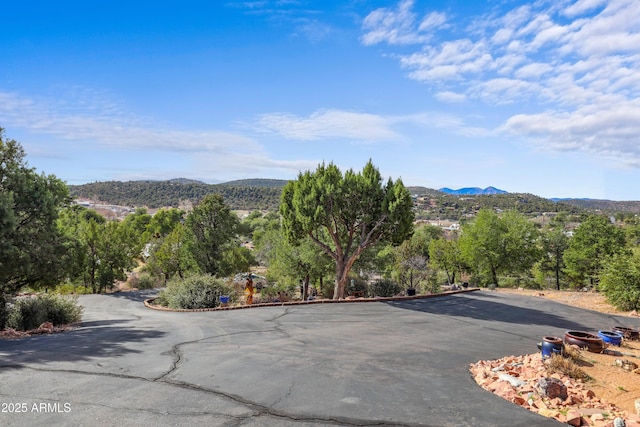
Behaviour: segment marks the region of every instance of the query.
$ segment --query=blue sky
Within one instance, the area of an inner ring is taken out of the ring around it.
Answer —
[[[377,0],[135,1],[35,1],[5,3],[0,21],[0,126],[26,149],[28,165],[72,184],[110,180],[191,178],[213,183],[246,178],[294,179],[300,170],[313,169],[323,161],[358,170],[371,158],[384,177],[401,178],[406,185],[455,188],[492,185],[510,192],[525,192],[547,197],[586,197],[617,200],[640,200],[640,21],[640,3],[636,0],[417,0],[385,1]]]

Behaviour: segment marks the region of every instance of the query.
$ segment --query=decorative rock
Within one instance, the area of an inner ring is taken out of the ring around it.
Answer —
[[[509,382],[512,386],[517,388],[522,386],[526,384],[527,383],[523,381],[518,379],[511,375],[502,373],[504,374],[499,374],[499,379],[505,381]]]
[[[638,416],[640,416],[640,399],[636,399],[635,402],[635,408]]]
[[[626,427],[625,420],[619,417],[614,420],[614,427]]]
[[[570,411],[567,415],[567,419],[566,423],[569,425],[576,427],[580,427],[583,423],[584,420],[582,416],[574,411]]]
[[[625,360],[620,359],[616,359],[614,363],[615,363],[616,366],[620,367],[625,370],[629,371],[633,371],[636,369],[638,369],[638,365],[635,363],[631,361],[624,359]]]
[[[564,400],[567,398],[567,388],[562,382],[562,381],[556,378],[541,378],[536,384],[536,388],[540,395],[547,397],[551,399],[558,397]]]

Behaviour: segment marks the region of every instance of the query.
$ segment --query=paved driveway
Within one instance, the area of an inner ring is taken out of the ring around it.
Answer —
[[[561,335],[568,329],[596,330],[625,324],[631,320],[565,306],[541,299],[481,291],[429,299],[400,302],[290,306],[216,312],[186,313],[160,312],[143,308],[144,293],[81,296],[80,301],[84,307],[83,326],[71,332],[13,341],[0,341],[0,425],[30,426],[195,425],[226,426],[321,426],[325,425],[430,426],[551,426],[560,424],[509,403],[479,388],[468,373],[468,365],[478,360],[535,352],[542,335]]]

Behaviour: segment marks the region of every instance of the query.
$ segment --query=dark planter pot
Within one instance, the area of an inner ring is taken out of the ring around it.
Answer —
[[[568,345],[576,345],[581,348],[586,348],[589,352],[600,353],[604,350],[605,345],[603,340],[599,337],[590,333],[582,331],[566,331],[564,338],[564,343]]]
[[[407,291],[407,296],[415,296],[416,294],[416,289],[412,288],[408,288]]]
[[[637,340],[640,339],[640,331],[631,328],[623,327],[613,327],[611,331],[616,332],[622,334],[625,339],[633,340]]]
[[[558,337],[546,336],[542,338],[541,349],[541,353],[543,358],[549,358],[554,354],[563,355],[564,345],[562,339]]]
[[[621,346],[623,335],[619,333],[610,331],[598,331],[598,336],[603,340],[605,344],[608,344],[617,346]]]

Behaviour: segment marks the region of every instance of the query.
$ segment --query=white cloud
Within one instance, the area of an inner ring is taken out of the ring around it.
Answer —
[[[308,117],[302,117],[286,113],[274,113],[261,115],[256,125],[260,128],[277,133],[286,138],[306,141],[333,138],[342,138],[350,140],[369,141],[376,141],[396,139],[400,136],[391,128],[391,123],[388,119],[378,115],[337,110],[322,110],[313,113]]]
[[[428,37],[412,52],[394,52],[402,68],[408,70],[408,77],[432,87],[437,100],[450,103],[464,100],[467,105],[476,101],[490,107],[507,104],[512,106],[510,116],[504,116],[502,129],[516,136],[535,139],[536,144],[555,150],[577,150],[611,158],[622,159],[626,164],[640,166],[640,151],[637,136],[640,132],[640,111],[635,100],[640,99],[640,3],[636,0],[567,0],[562,2],[534,1],[516,8],[459,21],[449,20],[445,31],[435,25]],[[412,1],[401,1],[397,10],[379,9],[368,16],[364,23],[376,23],[375,28],[384,29],[384,34],[396,34],[399,30],[406,40],[420,40],[424,35],[415,26],[406,24],[415,21]],[[381,19],[399,11],[406,18],[399,27],[397,19]],[[366,24],[363,28],[366,37],[372,31]]]
[[[362,25],[365,32],[361,39],[364,45],[373,45],[385,42],[391,45],[403,45],[421,43],[428,41],[431,37],[431,31],[443,26],[446,22],[446,15],[435,12],[428,15],[418,24],[416,15],[411,10],[414,4],[414,0],[403,0],[398,5],[397,9],[382,8],[374,10],[364,20]]]
[[[455,93],[457,92],[446,91],[442,91],[444,92],[439,92],[434,96],[441,101],[451,103],[457,103],[464,102],[467,98],[465,94]]]
[[[588,106],[576,110],[572,112],[556,111],[550,111],[537,114],[519,114],[509,118],[500,130],[509,133],[528,137],[535,141],[538,146],[548,149],[563,151],[582,151],[601,157],[605,157],[628,166],[640,166],[640,145],[636,143],[637,137],[640,133],[640,101],[630,101],[625,103],[610,105],[607,109]]]
[[[84,149],[104,153],[105,158],[126,153],[127,159],[122,159],[122,164],[132,163],[127,158],[139,156],[141,152],[150,159],[165,158],[174,160],[166,163],[161,170],[149,165],[129,166],[124,173],[112,165],[103,167],[109,169],[110,179],[165,179],[169,176],[182,176],[197,179],[211,180],[245,178],[249,176],[273,177],[286,176],[294,177],[299,170],[308,169],[318,164],[320,160],[284,160],[272,158],[261,145],[245,135],[223,130],[181,131],[151,123],[127,113],[123,107],[109,96],[92,91],[75,89],[58,95],[53,99],[32,98],[16,93],[0,92],[0,123],[4,127],[23,129],[30,133],[57,137],[58,141],[55,146],[45,145],[47,141],[31,145],[28,154],[50,159],[72,159],[74,154],[63,150],[76,150],[79,145]],[[71,181],[85,182],[89,178],[69,177]],[[73,143],[63,144],[64,139]]]
[[[563,12],[564,15],[570,17],[574,17],[599,7],[607,2],[607,0],[580,0],[566,8]]]
[[[106,147],[118,148],[125,147],[135,149],[156,149],[185,152],[196,151],[224,151],[229,147],[246,147],[246,149],[256,149],[257,145],[250,139],[241,135],[228,132],[215,130],[182,132],[168,129],[162,126],[145,123],[137,117],[125,115],[113,102],[106,102],[99,97],[93,97],[94,92],[84,92],[80,94],[59,97],[66,100],[63,104],[54,100],[29,98],[14,93],[0,92],[0,122],[23,128],[35,133],[48,134],[71,140],[91,141]],[[71,109],[67,105],[75,105]]]
[[[526,79],[539,78],[544,74],[549,72],[553,70],[553,67],[551,65],[544,63],[531,63],[526,65],[525,65],[515,71],[514,76],[520,79]]]

